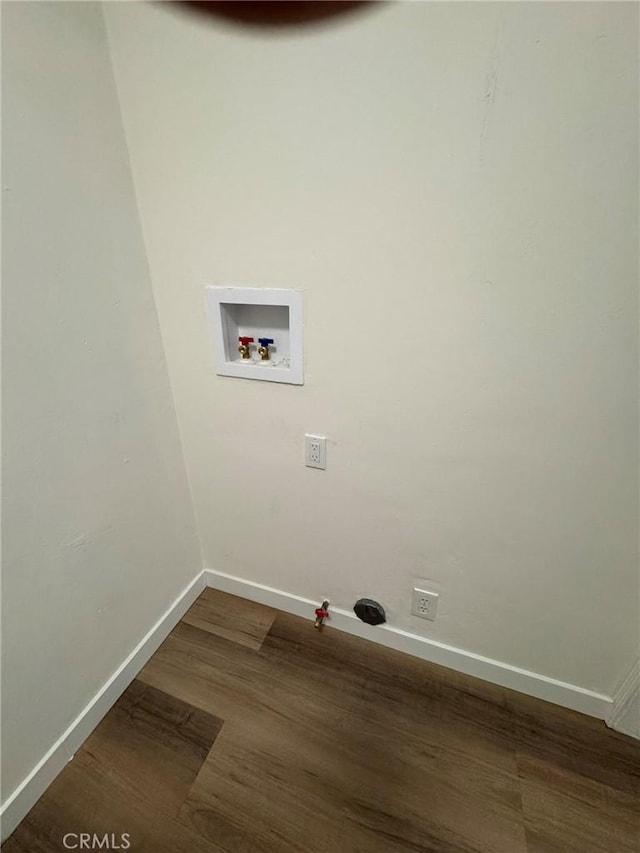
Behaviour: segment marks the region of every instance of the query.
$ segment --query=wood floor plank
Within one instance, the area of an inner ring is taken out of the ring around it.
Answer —
[[[399,668],[406,656],[395,653],[386,683],[370,662],[368,676],[349,664],[348,649],[335,648],[346,638],[342,634],[324,635],[337,654],[335,663],[330,663],[325,672],[303,656],[294,663],[273,655],[271,633],[259,655],[192,627],[180,625],[140,674],[139,678],[225,719],[243,719],[257,714],[274,716],[306,726],[312,731],[329,720],[338,729],[354,733],[364,728],[386,733],[398,727],[418,732],[432,744],[449,744],[461,751],[473,744],[473,751],[493,766],[502,764],[514,773],[513,748],[500,734],[505,722],[499,716],[496,730],[487,725],[483,703],[470,705],[459,697],[450,706],[435,698],[427,681],[420,690],[402,684]],[[316,635],[309,623],[279,614],[276,620],[280,647],[292,638],[297,647],[303,648],[307,633],[312,641]],[[375,660],[378,647],[370,645]]]
[[[635,853],[640,850],[640,813],[638,797],[617,790],[567,769],[559,764],[519,751],[517,758],[522,793],[523,811],[528,842],[528,853]]]
[[[351,666],[344,645],[353,639],[327,632],[321,641],[309,623],[279,614],[258,659],[226,649],[219,663],[220,645],[192,630],[176,632],[153,669],[167,689],[192,690],[194,681],[182,677],[188,653],[204,684],[215,680],[215,697],[204,690],[188,700],[242,706],[231,728],[228,722],[190,794],[183,812],[190,815],[199,831],[218,832],[219,818],[240,833],[257,832],[261,846],[269,847],[271,832],[277,832],[282,849],[300,850],[315,837],[319,818],[328,837],[340,838],[341,849],[494,850],[516,853],[525,849],[519,788],[513,748],[488,740],[483,729],[469,730],[453,712],[443,718],[427,689],[407,695],[396,682],[403,655],[394,656],[386,690],[381,690],[381,668],[369,659],[366,675]],[[304,649],[308,642],[329,643],[333,651],[325,675],[297,653]],[[373,818],[376,808],[388,818],[379,826]],[[255,785],[271,792],[266,800]],[[223,707],[206,704],[224,715]]]
[[[209,588],[204,591],[184,616],[182,622],[212,633],[255,650],[259,649],[275,618],[276,611],[260,604]]]
[[[76,764],[97,775],[105,776],[122,790],[126,796],[143,799],[170,814],[176,814],[198,773],[222,726],[221,720],[166,693],[136,680],[125,692],[75,756]]]
[[[518,694],[516,701],[510,700],[507,705],[513,725],[513,741],[518,749],[557,765],[567,771],[598,782],[611,788],[628,794],[640,803],[640,742],[631,738],[608,729],[604,722]]]
[[[63,838],[69,833],[88,833],[103,838],[105,834],[121,839],[126,832],[132,853],[230,853],[227,849],[188,830],[182,823],[149,804],[148,797],[131,797],[106,774],[93,772],[90,768],[71,762],[1,848],[6,853],[62,853],[65,849]],[[71,838],[68,843],[77,843],[78,839]]]
[[[382,708],[389,708],[406,725],[410,723],[423,729],[430,727],[446,727],[450,737],[455,732],[478,747],[486,748],[496,761],[498,752],[504,754],[511,765],[513,753],[511,716],[504,707],[504,690],[474,679],[467,679],[465,691],[454,686],[447,670],[393,650],[381,647],[336,631],[310,633],[306,622],[286,614],[278,614],[260,653],[280,672],[293,671],[298,689],[320,690],[347,708],[355,706],[360,719],[378,718]]]
[[[330,629],[315,631],[311,622],[208,590],[167,638],[117,704],[5,845],[7,853],[51,853],[59,850],[63,831],[130,832],[133,851],[239,853],[595,853],[636,853],[640,848],[640,743],[607,730],[602,723]]]
[[[221,720],[155,688],[134,680],[82,747],[5,845],[10,850],[59,850],[63,849],[62,839],[66,832],[87,832],[101,835],[126,832],[136,841],[136,849],[159,850],[194,849],[194,840],[175,819],[222,726]]]
[[[372,700],[366,707],[374,708],[382,695],[402,706],[404,716],[424,719],[428,707],[436,707],[440,719],[456,718],[461,725],[473,730],[475,742],[484,735],[489,742],[500,743],[516,748],[526,746],[531,752],[549,756],[567,768],[638,797],[640,793],[640,743],[608,729],[603,722],[539,700],[465,676],[388,649],[374,647],[338,632],[309,636],[303,621],[282,613],[275,620],[261,653],[296,667],[300,674],[310,667],[320,682],[335,686],[336,690],[349,690],[349,685],[366,683]]]
[[[516,853],[525,851],[517,776],[511,776],[509,793],[510,808],[494,809],[495,801],[486,778],[458,784],[458,780],[444,774],[442,765],[425,763],[420,755],[400,755],[390,737],[374,742],[364,734],[359,738],[348,732],[332,730],[330,725],[310,736],[308,728],[280,719],[258,720],[251,727],[227,725],[201,771],[181,812],[188,825],[204,833],[211,814],[211,827],[217,832],[216,817],[221,815],[240,832],[254,832],[258,849],[306,850],[437,851],[465,851],[488,850]],[[275,836],[280,846],[271,848]]]
[[[263,680],[265,672],[264,660],[255,651],[188,624],[180,622],[138,675],[140,680],[173,695],[226,721],[261,708],[267,713],[271,711],[270,690],[265,690]]]

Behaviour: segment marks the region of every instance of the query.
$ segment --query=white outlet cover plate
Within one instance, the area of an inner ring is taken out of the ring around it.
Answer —
[[[326,468],[326,437],[307,434],[305,434],[305,466],[325,470]]]
[[[415,587],[413,591],[412,599],[411,614],[418,617],[431,621],[435,620],[437,612],[439,593]]]

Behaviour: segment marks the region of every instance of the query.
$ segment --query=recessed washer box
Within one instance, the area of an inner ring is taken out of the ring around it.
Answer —
[[[301,385],[303,380],[303,292],[284,289],[217,287],[206,287],[209,316],[212,328],[217,375]],[[273,340],[273,344],[269,345],[269,360],[262,360],[258,352],[258,338],[268,338]],[[250,346],[251,359],[243,359],[239,351],[240,337],[255,338]]]

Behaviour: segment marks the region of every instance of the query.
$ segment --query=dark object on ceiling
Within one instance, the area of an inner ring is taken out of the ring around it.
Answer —
[[[185,0],[175,4],[201,15],[224,19],[240,25],[268,28],[303,26],[332,19],[350,12],[359,7],[372,6],[376,3],[364,0],[344,0],[340,2],[326,2],[322,0],[300,0],[296,2],[279,2],[268,0],[261,2],[233,2],[229,0],[219,0],[211,2],[207,0]]]

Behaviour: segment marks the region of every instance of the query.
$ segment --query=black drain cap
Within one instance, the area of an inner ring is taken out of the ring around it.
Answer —
[[[356,602],[353,609],[357,616],[364,622],[373,625],[378,625],[386,622],[385,611],[381,604],[372,599],[362,598]]]

